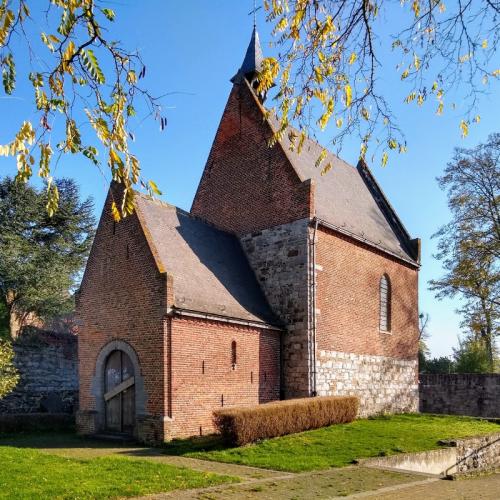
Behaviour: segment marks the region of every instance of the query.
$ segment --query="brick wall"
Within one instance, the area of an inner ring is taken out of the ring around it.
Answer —
[[[420,402],[420,411],[427,413],[435,413],[500,418],[500,374],[419,374]]]
[[[255,96],[244,82],[240,85],[234,85],[229,97],[192,206],[191,213],[227,231],[242,234],[308,217],[311,213],[312,189],[310,181],[301,182],[288,160],[280,145],[270,148],[266,141],[273,135],[269,126],[264,120]]]
[[[111,199],[108,195],[97,231],[94,244],[88,261],[77,303],[77,313],[80,324],[79,334],[80,407],[82,428],[92,428],[93,413],[100,408],[95,396],[100,374],[96,374],[96,360],[102,348],[112,340],[121,339],[130,345],[138,357],[147,396],[144,410],[146,414],[140,417],[157,419],[161,428],[162,417],[165,413],[163,392],[164,380],[164,336],[163,317],[166,311],[166,277],[159,273],[137,218],[135,214],[115,224],[110,214]]]
[[[417,375],[418,331],[418,271],[412,267],[354,240],[325,228],[320,227],[317,233],[316,255],[317,305],[317,386],[319,394],[358,394],[361,400],[360,414],[366,415],[383,411],[416,411],[418,399]],[[380,332],[379,327],[379,281],[385,273],[391,281],[391,332]]]
[[[213,321],[183,318],[170,318],[167,335],[169,339],[172,370],[166,396],[166,405],[169,409],[171,435],[178,437],[205,434],[213,432],[212,415],[213,410],[228,406],[257,404],[279,399],[280,379],[280,335],[278,331],[236,325]],[[232,366],[232,341],[236,341],[236,367]]]

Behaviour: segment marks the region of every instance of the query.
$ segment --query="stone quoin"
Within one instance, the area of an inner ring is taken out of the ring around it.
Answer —
[[[76,417],[79,433],[88,434],[106,431],[130,433],[147,443],[213,432],[212,411],[223,406],[252,405],[284,398],[353,394],[361,397],[360,415],[418,410],[418,274],[420,262],[420,240],[411,238],[363,160],[355,168],[329,152],[326,159],[333,168],[323,177],[314,165],[323,147],[307,138],[300,154],[290,148],[295,132],[291,128],[273,148],[268,146],[278,121],[264,109],[265,95],[256,94],[258,73],[263,57],[255,27],[243,64],[232,80],[233,84],[190,213],[137,193],[135,214],[116,224],[112,219],[110,205],[120,193],[120,185],[111,184],[78,296],[80,407]]]

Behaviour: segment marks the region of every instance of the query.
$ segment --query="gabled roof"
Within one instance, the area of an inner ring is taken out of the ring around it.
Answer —
[[[311,179],[315,181],[315,193],[314,197],[316,217],[342,230],[378,246],[404,259],[408,259],[416,263],[416,257],[412,248],[409,235],[364,162],[360,162],[357,168],[352,166],[329,151],[321,166],[317,167],[315,165],[324,147],[311,139],[306,139],[300,153],[290,150],[291,140],[290,134],[300,135],[297,131],[290,129],[290,133],[285,134],[281,142],[292,165],[301,180]],[[329,171],[321,175],[322,167],[330,163],[332,167]]]
[[[364,162],[354,167],[327,150],[327,154],[320,167],[316,167],[316,163],[321,153],[325,148],[311,138],[306,138],[299,155],[296,148],[290,148],[293,136],[298,139],[301,133],[289,126],[279,143],[300,181],[313,180],[315,184],[314,203],[316,217],[333,228],[352,236],[417,266],[419,265],[419,253],[417,239],[413,241]],[[244,83],[254,98],[257,106],[273,132],[280,128],[276,116],[268,112],[259,101],[246,78]],[[330,163],[332,167],[325,175],[321,175],[322,167]]]
[[[231,82],[235,83],[243,77],[247,77],[250,81],[261,69],[261,65],[264,58],[260,44],[258,33],[255,26],[254,26],[250,42],[249,44],[242,64],[236,75],[231,78]]]
[[[260,288],[236,237],[213,227],[192,216],[178,208],[140,194],[136,194],[136,208],[138,216],[160,271],[164,271],[173,278],[174,307],[182,309],[242,320],[276,324],[276,320]]]

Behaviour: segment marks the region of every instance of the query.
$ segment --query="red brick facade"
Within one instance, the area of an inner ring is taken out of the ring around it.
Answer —
[[[192,207],[192,215],[227,232],[236,234],[248,261],[270,307],[283,326],[283,332],[236,318],[214,318],[214,314],[176,309],[174,294],[176,279],[189,279],[189,274],[172,277],[162,263],[140,211],[116,225],[111,219],[109,198],[103,212],[78,299],[79,320],[80,394],[79,431],[86,434],[104,429],[103,362],[110,348],[125,349],[136,361],[136,434],[144,441],[157,442],[168,438],[213,433],[212,410],[225,406],[257,404],[278,399],[281,393],[288,397],[322,394],[359,394],[364,414],[386,411],[413,411],[416,403],[415,381],[418,344],[418,266],[320,225],[314,233],[315,212],[314,181],[301,180],[281,145],[269,148],[267,142],[272,133],[261,106],[247,83],[243,81],[232,89]],[[380,279],[385,274],[391,282],[391,332],[379,331]],[[165,227],[165,243],[171,229]],[[369,383],[376,376],[377,384]]]
[[[110,214],[110,197],[108,196],[99,225],[78,298],[80,405],[78,420],[79,432],[86,434],[104,430],[101,396],[96,396],[96,384],[102,384],[102,367],[97,366],[98,355],[113,341],[125,342],[135,351],[140,367],[140,374],[144,381],[145,403],[144,412],[137,414],[136,435],[145,442],[156,442],[173,437],[213,432],[212,411],[223,406],[258,403],[279,399],[280,377],[280,331],[200,319],[176,318],[168,315],[171,282],[166,273],[160,273],[137,214],[115,225]],[[237,363],[233,370],[231,355],[232,341],[236,342]]]
[[[316,263],[319,267],[317,271],[317,337],[318,349],[331,350],[359,354],[382,356],[406,359],[414,359],[418,352],[418,272],[416,268],[332,230],[320,227],[317,234]],[[380,280],[384,274],[389,277],[391,284],[391,332],[380,332],[379,325],[380,297],[379,291]]]
[[[246,83],[242,83],[233,87],[227,103],[190,212],[222,229],[239,234],[267,228],[309,217],[312,212],[313,194],[313,187],[310,181],[302,182],[292,167],[283,149],[279,144],[270,148],[267,141],[272,137],[272,131],[269,125],[263,118],[263,112],[255,96]]]
[[[167,401],[171,399],[171,431],[173,436],[185,436],[212,433],[214,429],[212,423],[212,411],[223,406],[248,405],[257,404],[279,399],[280,375],[279,369],[280,345],[280,335],[278,331],[184,318],[174,318],[169,321],[170,325],[171,353],[172,364],[171,373],[171,389],[167,391]],[[232,364],[232,342],[236,342],[236,365]]]

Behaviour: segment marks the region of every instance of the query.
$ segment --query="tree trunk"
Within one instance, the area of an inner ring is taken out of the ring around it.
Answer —
[[[10,289],[7,293],[5,302],[6,304],[9,316],[9,329],[11,338],[14,340],[19,336],[21,330],[22,324],[22,320],[17,310],[15,302],[15,292]]]

